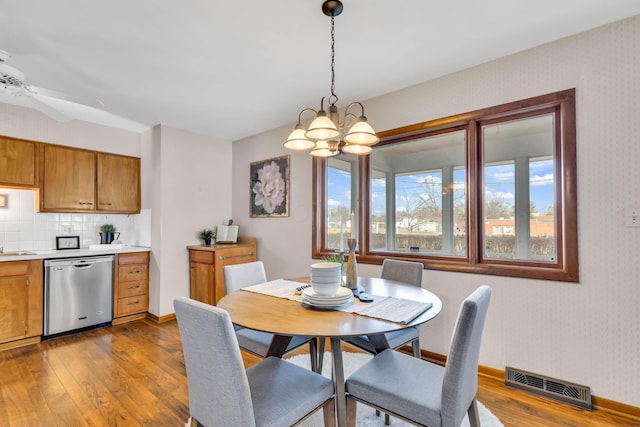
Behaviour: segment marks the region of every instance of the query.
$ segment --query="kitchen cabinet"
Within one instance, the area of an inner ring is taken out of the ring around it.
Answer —
[[[4,186],[17,187],[33,188],[37,186],[37,153],[38,143],[34,142],[6,137],[0,137],[0,185]]]
[[[39,212],[91,212],[140,213],[140,162],[139,158],[46,144],[42,148],[40,195]]]
[[[224,289],[223,266],[256,261],[256,239],[251,237],[240,237],[237,244],[220,244],[209,246],[188,246],[190,265],[190,298],[209,304],[214,305],[225,295]]]
[[[0,263],[0,349],[12,348],[40,341],[40,337],[43,332],[43,273],[42,260],[33,260],[29,261],[10,261]]]
[[[114,277],[114,318],[112,324],[118,324],[146,317],[149,303],[149,252],[136,252],[134,253],[124,253],[116,255],[116,259]]]
[[[97,210],[101,211],[120,212],[132,212],[139,213],[140,209],[140,159],[138,158],[105,153],[97,153],[96,157],[97,163],[97,187],[96,191],[97,199]]]
[[[40,211],[69,212],[96,211],[95,200],[95,153],[91,151],[45,144],[43,148],[41,197],[40,202]]]

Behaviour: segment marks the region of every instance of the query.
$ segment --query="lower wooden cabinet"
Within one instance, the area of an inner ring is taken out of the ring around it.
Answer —
[[[209,304],[214,305],[224,296],[224,287],[223,270],[224,266],[256,261],[256,239],[249,237],[238,238],[238,244],[221,244],[208,247],[204,246],[189,246],[190,272],[190,298]]]
[[[148,310],[149,302],[149,252],[137,252],[135,253],[124,253],[116,255],[116,262],[114,278],[114,318],[112,323],[117,324],[145,317]]]
[[[0,263],[0,349],[15,347],[39,341],[43,331],[43,265],[42,260],[32,260],[30,261],[13,261]]]

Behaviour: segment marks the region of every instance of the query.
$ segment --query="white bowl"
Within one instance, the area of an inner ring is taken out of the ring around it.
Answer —
[[[313,272],[315,270],[320,271],[324,271],[331,270],[340,269],[341,265],[340,263],[334,262],[322,262],[320,263],[316,263],[311,265],[311,268]]]
[[[322,296],[331,296],[335,295],[338,291],[340,287],[341,283],[340,281],[336,281],[331,283],[318,283],[311,281],[312,288],[317,295]]]
[[[331,283],[340,282],[342,278],[341,278],[340,274],[339,274],[329,277],[318,277],[314,275],[311,275],[311,282],[313,282],[323,284]]]

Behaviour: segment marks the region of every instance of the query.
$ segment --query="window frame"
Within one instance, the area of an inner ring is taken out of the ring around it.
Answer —
[[[370,251],[370,156],[360,156],[358,164],[359,184],[357,217],[358,263],[381,264],[386,257],[422,262],[427,269],[572,282],[579,282],[578,255],[577,212],[576,117],[575,100],[575,88],[561,91],[389,130],[377,133],[381,140],[379,146],[460,130],[466,130],[465,187],[467,191],[467,217],[466,256],[448,256],[376,251]],[[483,258],[484,238],[483,203],[483,170],[484,164],[481,126],[489,124],[502,122],[544,114],[552,111],[559,120],[555,128],[554,159],[554,171],[556,178],[554,195],[556,224],[556,262],[538,262],[531,260]],[[326,159],[316,158],[313,163],[313,190],[312,257],[318,259],[336,252],[326,247],[325,237],[326,215]]]

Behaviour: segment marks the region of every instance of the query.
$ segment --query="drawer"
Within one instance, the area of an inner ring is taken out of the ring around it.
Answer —
[[[118,278],[119,282],[125,282],[143,280],[148,280],[148,265],[126,265],[124,266],[119,266],[118,270]]]
[[[148,294],[148,284],[147,280],[138,280],[136,281],[132,281],[120,282],[118,285],[118,297],[121,298],[134,296],[139,295]]]
[[[214,257],[215,253],[211,251],[189,250],[190,261],[192,262],[208,264],[214,264]]]
[[[137,264],[148,264],[149,258],[149,252],[142,252],[140,253],[123,253],[118,255],[118,265]]]
[[[124,298],[119,298],[117,302],[118,306],[118,316],[123,316],[132,314],[136,313],[145,312],[148,310],[148,296],[146,293],[145,295],[141,295]]]
[[[8,262],[0,262],[0,276],[23,276],[29,274],[29,261],[12,261]]]
[[[246,258],[247,260],[255,258],[255,248],[253,247],[243,246],[245,247],[238,247],[228,248],[217,250],[215,254],[217,260],[226,260],[232,258]]]

